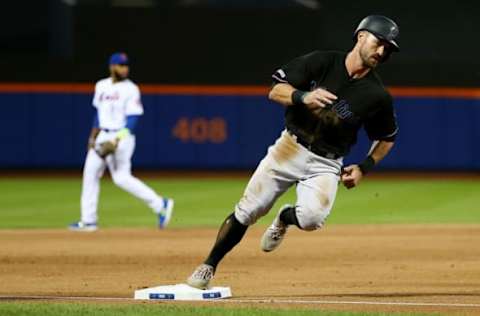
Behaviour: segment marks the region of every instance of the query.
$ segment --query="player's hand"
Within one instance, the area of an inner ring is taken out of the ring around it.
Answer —
[[[319,116],[322,109],[329,105],[333,104],[337,98],[337,96],[326,90],[321,88],[316,89],[307,93],[303,99],[306,106],[314,115]]]
[[[343,171],[341,175],[341,180],[344,186],[348,189],[355,188],[353,187],[357,186],[361,179],[363,178],[363,174],[358,165],[349,165],[343,169]]]

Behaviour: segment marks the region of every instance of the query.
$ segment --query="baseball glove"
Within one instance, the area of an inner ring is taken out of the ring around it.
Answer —
[[[104,158],[109,155],[114,153],[117,147],[117,143],[111,141],[107,141],[96,145],[95,150],[96,153],[102,158]]]

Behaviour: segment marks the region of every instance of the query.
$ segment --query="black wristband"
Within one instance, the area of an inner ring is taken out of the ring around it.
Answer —
[[[368,156],[365,160],[358,165],[361,171],[364,175],[368,173],[371,169],[372,170],[375,165],[375,160],[370,156]]]
[[[295,105],[305,105],[305,103],[303,101],[303,99],[305,95],[307,92],[299,90],[295,90],[292,94],[291,99],[292,97],[292,103]]]

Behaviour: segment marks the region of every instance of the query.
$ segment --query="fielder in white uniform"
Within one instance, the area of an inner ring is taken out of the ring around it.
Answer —
[[[83,180],[81,198],[81,220],[68,226],[73,231],[94,231],[98,229],[97,223],[98,219],[97,210],[100,186],[100,180],[107,166],[114,182],[119,187],[145,202],[158,216],[158,224],[160,228],[166,227],[170,220],[173,210],[174,200],[159,196],[148,186],[131,174],[131,160],[135,146],[134,130],[139,117],[144,114],[139,87],[128,78],[129,68],[127,55],[123,53],[115,53],[109,58],[110,72],[110,77],[100,80],[96,83],[93,104],[96,110],[92,129],[89,140],[89,147],[83,171]]]

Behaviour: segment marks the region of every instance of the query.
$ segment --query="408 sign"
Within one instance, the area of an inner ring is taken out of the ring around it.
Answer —
[[[172,135],[176,138],[185,143],[189,143],[189,142],[201,144],[208,143],[220,144],[226,141],[228,135],[227,130],[227,124],[224,118],[220,117],[209,118],[201,117],[187,118],[189,117],[180,117],[175,124],[172,130]]]

